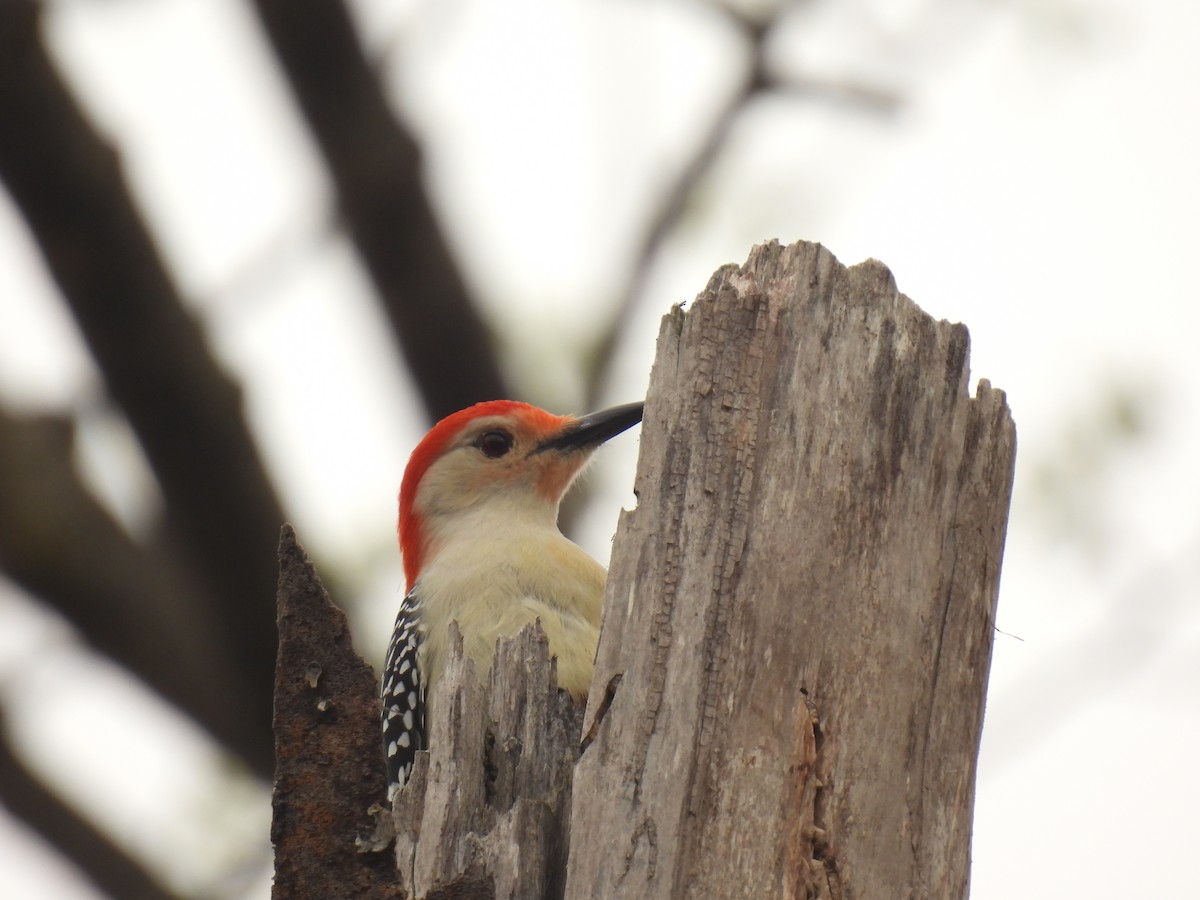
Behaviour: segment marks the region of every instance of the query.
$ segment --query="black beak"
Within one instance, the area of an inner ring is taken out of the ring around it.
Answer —
[[[638,402],[612,408],[582,417],[562,432],[538,445],[534,452],[539,453],[550,450],[565,452],[592,449],[626,430],[641,421],[643,413],[643,402]]]

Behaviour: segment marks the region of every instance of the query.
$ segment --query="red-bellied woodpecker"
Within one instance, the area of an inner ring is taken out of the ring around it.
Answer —
[[[606,572],[602,566],[560,533],[557,524],[559,501],[599,445],[642,420],[642,403],[629,404],[583,417],[559,416],[516,401],[488,401],[453,414],[436,424],[414,450],[402,480],[399,501],[399,535],[408,589],[399,611],[381,679],[382,725],[390,795],[408,778],[416,751],[425,747],[426,701],[445,664],[449,622],[457,619],[465,649],[481,678],[489,671],[496,638],[515,634],[525,625],[539,618],[557,662],[559,684],[579,700],[587,695],[594,666]]]

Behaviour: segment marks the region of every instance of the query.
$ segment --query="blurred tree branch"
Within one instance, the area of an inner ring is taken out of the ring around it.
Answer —
[[[136,544],[80,482],[72,460],[73,426],[69,420],[51,416],[19,417],[0,410],[0,565],[13,580],[34,596],[49,602],[78,629],[91,646],[117,660],[169,701],[186,711],[260,773],[270,770],[273,760],[259,744],[259,727],[249,708],[228,701],[241,690],[228,643],[221,638],[210,609],[192,581],[172,565],[168,555]]]
[[[656,204],[642,225],[642,236],[623,276],[614,291],[612,308],[605,326],[601,328],[585,356],[585,408],[594,409],[601,403],[603,390],[623,328],[644,291],[646,280],[669,235],[682,219],[694,192],[707,176],[726,145],[736,121],[756,98],[770,94],[837,103],[875,115],[894,114],[901,100],[894,92],[868,85],[813,77],[788,77],[775,74],[769,63],[769,42],[787,6],[786,2],[758,17],[715,2],[697,4],[719,13],[731,29],[741,34],[745,42],[747,59],[739,82],[731,85],[727,96],[713,114],[707,127],[670,178],[660,189]]]
[[[11,751],[0,713],[0,800],[8,810],[28,824],[34,832],[66,854],[96,887],[114,897],[141,900],[171,900],[177,896],[160,885],[137,863],[43,786],[21,763]]]
[[[20,2],[0,4],[0,175],[20,209],[102,373],[107,389],[128,417],[166,498],[165,536],[174,564],[194,579],[192,595],[207,606],[192,619],[209,619],[225,652],[207,665],[225,667],[239,686],[236,704],[258,734],[234,747],[261,776],[271,771],[270,696],[275,640],[271,549],[283,515],[243,418],[240,389],[216,364],[195,321],[186,311],[127,190],[116,152],[97,135],[61,80],[46,52],[40,35],[40,5]],[[135,586],[129,571],[118,593],[127,592],[124,603],[163,603]],[[42,565],[63,567],[62,555],[82,548],[58,541]],[[184,673],[168,669],[154,686],[167,696],[184,693],[169,683]],[[162,641],[164,637],[144,627],[128,635],[129,643]],[[43,595],[55,607],[71,609],[72,599]],[[42,586],[50,589],[55,577],[43,572]],[[156,620],[153,611],[142,609],[143,623]],[[177,617],[171,627],[183,629],[187,622]]]
[[[370,66],[342,0],[313,0],[300,4],[284,0],[252,0],[295,93],[295,97],[322,152],[335,185],[341,212],[388,314],[405,359],[433,420],[479,401],[509,396],[497,357],[484,324],[470,300],[464,280],[435,215],[422,178],[420,150],[414,138],[393,113],[376,72]]]

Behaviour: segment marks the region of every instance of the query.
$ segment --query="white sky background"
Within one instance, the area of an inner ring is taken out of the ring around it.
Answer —
[[[893,122],[801,100],[760,102],[741,120],[714,174],[665,251],[627,333],[608,399],[620,403],[643,395],[661,314],[700,291],[712,270],[766,238],[821,240],[846,263],[879,257],[924,310],[971,327],[973,373],[1008,391],[1019,434],[1018,476],[999,611],[997,640],[977,797],[972,897],[1198,897],[1200,693],[1200,395],[1191,387],[1199,316],[1192,264],[1200,237],[1200,6],[1185,0],[971,2],[819,2],[781,46],[809,73],[882,85],[909,101]],[[347,242],[329,234],[329,196],[320,168],[251,20],[237,0],[62,2],[51,24],[55,51],[98,122],[115,139],[168,259],[226,363],[246,381],[253,424],[304,543],[356,581],[371,608],[361,616],[364,649],[378,656],[391,626],[401,578],[392,549],[394,494],[406,456],[425,426]],[[560,385],[562,411],[577,409],[571,353],[603,314],[600,306],[651,192],[697,135],[740,62],[740,44],[698,5],[466,0],[445,4],[356,0],[370,44],[390,61],[397,99],[427,142],[435,193],[493,323],[521,364],[519,385]],[[193,732],[74,647],[68,634],[0,584],[0,684],[14,734],[41,771],[71,773],[64,786],[146,859],[183,859],[178,884],[227,896],[266,897],[266,875],[252,867],[267,838],[265,797],[224,775],[220,760]],[[99,490],[135,529],[150,502],[123,428],[92,408],[98,388],[90,363],[7,198],[0,194],[0,401],[22,408],[88,409],[83,461]],[[92,896],[13,826],[0,823],[0,866],[11,897]],[[628,503],[636,441],[609,448],[587,546],[604,559],[619,504]],[[1088,431],[1116,384],[1152,396],[1148,437],[1121,445]],[[1057,466],[1080,486],[1060,521],[1036,497],[1038,467]]]

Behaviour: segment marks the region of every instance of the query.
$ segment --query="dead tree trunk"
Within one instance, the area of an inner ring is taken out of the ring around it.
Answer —
[[[575,769],[567,898],[797,897],[801,898],[962,897],[967,893],[975,773],[1015,452],[1015,430],[1003,395],[984,380],[969,398],[967,328],[931,319],[900,293],[886,267],[874,261],[847,269],[818,244],[756,246],[745,266],[722,268],[688,310],[677,309],[663,320],[642,430],[636,510],[623,515],[614,547],[596,672],[585,721],[595,737]]]
[[[974,399],[967,394],[968,335],[964,326],[934,321],[898,292],[888,270],[874,261],[847,270],[819,245],[756,247],[745,266],[723,267],[686,312],[678,308],[664,319],[646,408],[637,480],[638,508],[622,517],[614,548],[595,676],[584,720],[557,691],[544,638],[532,630],[500,645],[488,686],[456,652],[439,687],[429,753],[422,753],[394,807],[399,883],[412,898],[913,898],[966,896],[976,764],[1015,451],[1015,432],[1003,395],[981,380]],[[390,839],[330,831],[321,851],[289,838],[300,792],[277,789],[276,850],[365,868]],[[308,724],[281,756],[355,772],[363,762],[325,751]],[[305,643],[279,684],[301,693],[316,650]],[[276,896],[328,896],[301,874]],[[328,819],[348,792],[339,790],[306,818]],[[352,802],[364,807],[380,787],[365,781]],[[327,706],[350,710],[357,701],[321,694]],[[281,641],[291,647],[294,622],[281,615]],[[366,727],[325,717],[321,728]],[[280,603],[300,595],[284,578]],[[381,897],[397,889],[373,873]]]

